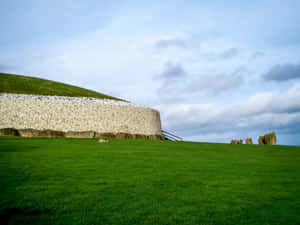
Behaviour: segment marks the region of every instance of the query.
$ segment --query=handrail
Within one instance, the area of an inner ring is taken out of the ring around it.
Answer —
[[[177,141],[176,140],[176,139],[168,135],[164,135],[167,140]]]
[[[181,141],[184,139],[171,133],[164,130],[162,130],[162,132],[165,136],[167,139],[174,141]]]

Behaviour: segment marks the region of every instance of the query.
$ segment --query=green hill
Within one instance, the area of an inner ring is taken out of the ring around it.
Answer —
[[[44,95],[68,96],[73,97],[90,97],[102,99],[111,99],[115,100],[124,101],[123,100],[110,96],[90,90],[62,83],[33,77],[18,75],[8,74],[4,73],[0,73],[0,92],[5,93],[23,94]]]
[[[122,140],[112,139],[107,143],[98,143],[96,139],[36,138],[0,137],[0,224],[72,224],[76,225],[93,224],[171,224],[192,225],[196,224],[211,225],[288,225],[300,225],[300,147],[269,145],[240,145],[142,140]]]

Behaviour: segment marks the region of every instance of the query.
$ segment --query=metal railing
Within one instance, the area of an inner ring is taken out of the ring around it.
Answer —
[[[184,139],[171,133],[166,131],[162,130],[163,135],[165,136],[166,140],[177,141],[181,141]]]

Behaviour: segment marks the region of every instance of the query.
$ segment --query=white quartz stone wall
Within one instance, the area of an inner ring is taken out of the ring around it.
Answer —
[[[53,96],[22,95],[18,94],[0,94],[0,128],[8,128],[23,129],[30,128],[39,130],[43,130],[47,129],[61,131],[85,131],[108,132],[116,133],[121,132],[135,134],[141,134],[148,135],[161,134],[161,124],[159,112],[155,110],[131,103],[119,101],[103,99]]]

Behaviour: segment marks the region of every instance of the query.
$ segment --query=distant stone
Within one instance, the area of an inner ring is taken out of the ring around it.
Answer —
[[[243,144],[243,140],[231,140],[231,142],[229,143],[234,144]]]
[[[253,144],[252,139],[251,138],[247,138],[245,142],[247,144]]]
[[[269,134],[265,134],[264,137],[264,144],[270,144],[270,138]]]
[[[270,132],[270,144],[272,145],[276,145],[277,141],[277,138],[275,132]]]
[[[271,133],[265,134],[264,138],[265,136],[264,140],[265,138],[265,144],[274,145],[276,144],[276,136],[274,132],[269,132]]]
[[[262,144],[275,145],[277,140],[275,132],[271,131],[273,132],[268,133],[263,136],[260,136],[258,140],[259,144]]]
[[[258,140],[258,143],[261,144],[265,144],[265,138],[264,140],[265,137],[264,136],[260,136]]]

